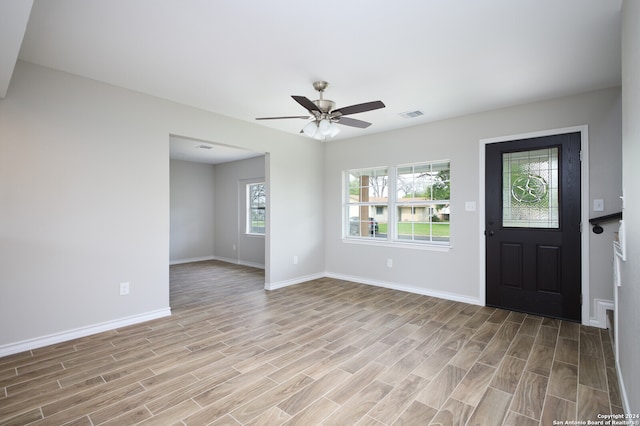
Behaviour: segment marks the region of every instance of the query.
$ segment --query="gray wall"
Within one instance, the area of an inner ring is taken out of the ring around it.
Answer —
[[[640,413],[640,364],[639,360],[640,347],[640,175],[640,2],[636,0],[624,0],[622,12],[622,59],[623,153],[623,183],[625,194],[625,209],[623,215],[626,224],[627,248],[627,260],[621,264],[621,286],[618,291],[619,307],[618,311],[619,321],[618,335],[619,349],[619,373],[622,377],[625,408],[627,413]]]
[[[324,268],[323,224],[321,215],[323,179],[321,143],[127,90],[19,61],[6,97],[0,103],[0,354],[106,329],[169,313],[169,263],[170,207],[169,138],[172,133],[200,140],[209,140],[260,152],[269,152],[270,211],[269,234],[265,239],[270,253],[265,272],[266,284],[275,286],[299,281],[322,272]],[[301,253],[310,254],[294,268],[290,268],[292,257]],[[130,282],[130,295],[119,296],[119,283]],[[290,190],[291,181],[303,188],[293,201]],[[305,228],[305,238],[299,238],[301,228]]]
[[[245,187],[246,183],[265,182],[265,156],[245,160],[220,164],[215,165],[215,230],[214,251],[216,258],[246,265],[258,267],[265,267],[265,236],[245,235]]]
[[[209,164],[176,160],[171,160],[170,165],[170,263],[177,263],[208,259],[213,259],[214,253],[214,165]]]
[[[479,204],[479,162],[480,140],[582,125],[589,125],[590,198],[604,198],[607,212],[619,211],[621,173],[620,90],[616,88],[461,117],[365,137],[327,143],[325,153],[326,269],[331,275],[483,304],[480,284],[484,269],[480,262],[481,228],[478,213],[465,211],[465,201],[474,201]],[[451,250],[445,252],[396,247],[363,245],[344,242],[341,238],[342,170],[443,159],[451,159]],[[613,228],[607,224],[606,233],[599,236],[590,232],[590,292],[591,316],[595,315],[595,299],[613,300],[611,250]],[[386,267],[388,258],[393,259],[393,268]],[[589,212],[598,216],[603,213]]]
[[[265,156],[259,156],[254,158],[215,165],[177,160],[171,160],[170,259],[171,264],[210,259],[217,259],[261,268],[265,268],[265,236],[247,235],[245,231],[245,186],[248,182],[265,182]]]

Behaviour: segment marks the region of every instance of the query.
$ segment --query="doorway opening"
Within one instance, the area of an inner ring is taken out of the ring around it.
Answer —
[[[201,261],[216,260],[263,269],[266,280],[269,275],[269,226],[268,217],[263,225],[264,233],[247,237],[246,226],[246,202],[243,192],[238,190],[248,181],[263,181],[265,188],[269,187],[269,169],[268,153],[251,151],[243,148],[170,134],[170,265]],[[268,199],[264,209],[268,213]]]

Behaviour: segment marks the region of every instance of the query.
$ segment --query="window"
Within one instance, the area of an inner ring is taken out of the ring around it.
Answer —
[[[559,151],[557,147],[519,152],[502,153],[503,171],[502,222],[504,227],[512,227],[559,228]]]
[[[397,168],[396,183],[396,218],[395,223],[397,239],[424,242],[449,242],[450,181],[449,177],[450,169],[448,162],[409,165]]]
[[[346,208],[346,213],[348,220],[348,235],[354,237],[377,238],[386,238],[387,228],[388,192],[388,176],[387,169],[370,169],[346,172],[348,185]]]
[[[346,184],[344,237],[351,239],[445,245],[450,242],[450,227],[449,223],[450,205],[450,161],[420,163],[384,168],[353,170],[344,172]]]
[[[263,181],[262,183],[251,183],[246,185],[247,203],[246,202],[247,207],[246,232],[249,234],[256,234],[265,235],[265,221],[266,199],[265,185]]]

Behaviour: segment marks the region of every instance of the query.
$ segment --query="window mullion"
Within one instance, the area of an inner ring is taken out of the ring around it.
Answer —
[[[397,167],[389,167],[389,194],[387,207],[388,211],[387,240],[392,241],[397,239],[397,228],[396,224],[397,212]]]

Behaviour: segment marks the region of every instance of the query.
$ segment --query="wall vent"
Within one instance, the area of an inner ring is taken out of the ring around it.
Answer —
[[[212,149],[212,146],[203,144],[204,145],[200,145],[196,147],[202,149],[208,149],[206,150]]]
[[[425,115],[421,111],[417,110],[414,110],[416,111],[411,111],[407,112],[399,113],[400,116],[404,118],[414,118]]]

